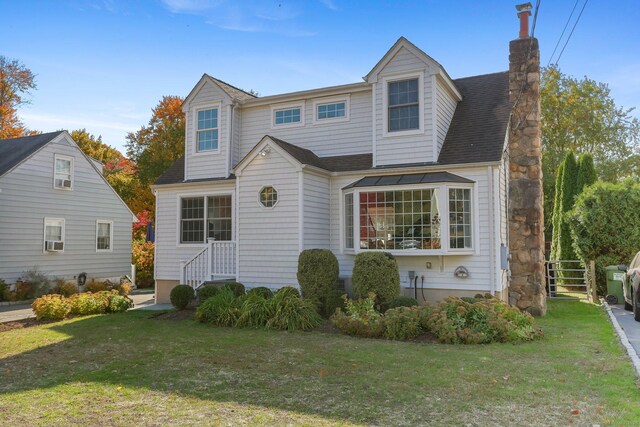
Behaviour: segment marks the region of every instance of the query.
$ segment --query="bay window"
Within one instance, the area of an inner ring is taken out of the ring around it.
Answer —
[[[471,184],[460,187],[436,183],[425,187],[396,189],[387,186],[382,189],[373,187],[351,190],[347,187],[343,199],[343,217],[344,249],[360,251],[371,250],[382,250],[403,253],[436,253],[441,254],[461,252],[467,252],[474,249],[472,190]],[[372,177],[362,179],[361,183],[368,183],[368,179],[377,179]]]
[[[207,239],[211,239],[227,241],[232,240],[232,202],[231,195],[220,195],[216,196],[184,197],[180,199],[180,243],[205,243]]]

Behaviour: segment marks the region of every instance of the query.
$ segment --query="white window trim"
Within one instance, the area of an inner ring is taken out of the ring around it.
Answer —
[[[356,220],[356,209],[357,205],[356,192],[353,190],[349,190],[341,193],[342,200],[339,204],[340,209],[340,234],[341,252],[347,254],[355,254],[356,242],[355,238],[356,234],[356,228],[355,230]],[[353,194],[353,201],[352,206],[354,234],[353,248],[346,248],[346,217],[345,219],[346,213],[345,197],[349,194]]]
[[[74,158],[70,156],[59,154],[54,154],[53,177],[53,188],[56,190],[72,191],[74,186]],[[56,186],[56,164],[58,159],[70,161],[70,173],[71,187],[68,188]]]
[[[95,246],[96,252],[100,253],[103,252],[113,252],[114,241],[113,240],[113,226],[114,222],[111,220],[96,220]],[[98,249],[98,234],[99,224],[110,224],[109,230],[110,232],[109,240],[110,244],[109,245],[109,249]]]
[[[382,77],[382,85],[383,107],[382,116],[383,138],[389,138],[405,136],[422,134],[424,133],[425,117],[424,94],[424,71],[417,71],[408,73],[390,75]],[[393,131],[389,132],[388,127],[389,126],[388,119],[389,112],[388,97],[388,84],[392,82],[411,79],[414,79],[418,77],[418,100],[419,128],[415,129],[399,131]]]
[[[300,101],[280,104],[275,104],[270,106],[270,111],[271,129],[277,129],[297,127],[301,127],[305,125],[305,118],[306,114],[305,105],[305,100]],[[275,124],[275,115],[276,111],[293,109],[298,107],[300,110],[300,122],[281,124]]]
[[[259,207],[266,210],[272,210],[276,207],[280,200],[280,192],[275,185],[269,184],[264,184],[257,193],[257,202]],[[268,207],[262,204],[261,199],[261,194],[263,190],[268,187],[272,187],[276,193],[277,197],[275,202],[273,206]]]
[[[64,253],[66,245],[65,233],[66,231],[65,223],[65,219],[61,218],[45,217],[43,224],[43,236],[42,247],[43,253],[48,254],[54,253],[46,251],[46,232],[47,222],[60,221],[62,222],[62,231],[61,236],[62,240],[61,240],[64,244],[62,251],[58,251],[56,252]]]
[[[192,106],[191,110],[192,124],[193,129],[192,130],[193,150],[191,154],[193,156],[199,156],[215,154],[219,154],[221,151],[222,118],[222,102],[216,102],[218,103],[206,104],[200,104]],[[217,149],[213,150],[198,151],[198,143],[197,139],[198,127],[198,112],[202,110],[218,109],[218,144]]]
[[[339,122],[346,122],[350,121],[350,95],[345,95],[341,96],[313,99],[313,125],[321,125],[334,123]],[[330,104],[342,103],[340,102],[345,102],[345,116],[341,117],[321,119],[318,118],[318,106]]]
[[[341,252],[347,254],[357,254],[361,252],[388,252],[396,256],[454,255],[469,255],[478,254],[479,243],[479,217],[476,184],[453,184],[443,183],[439,184],[400,186],[396,185],[388,186],[360,187],[356,189],[341,192],[340,208],[341,216]],[[415,190],[418,189],[439,189],[439,202],[441,220],[440,229],[441,249],[398,250],[394,249],[360,249],[360,193],[371,192],[400,191]],[[471,190],[472,231],[472,248],[450,249],[449,244],[449,198],[448,194],[450,189],[462,188]],[[344,201],[344,196],[349,193],[354,193],[354,201],[353,205],[354,215],[354,249],[345,248]]]
[[[236,235],[235,194],[234,190],[220,190],[222,191],[208,192],[184,192],[176,194],[176,247],[188,247],[201,248],[205,246],[208,242],[198,243],[181,243],[181,199],[185,198],[204,197],[205,221],[206,219],[206,211],[208,207],[208,197],[221,196],[231,196],[232,217],[231,215],[232,223],[232,236],[235,242]]]

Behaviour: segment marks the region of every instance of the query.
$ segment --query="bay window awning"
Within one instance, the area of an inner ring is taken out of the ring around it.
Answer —
[[[460,183],[471,184],[475,181],[447,172],[433,172],[429,173],[405,174],[397,175],[367,176],[344,187],[343,190],[354,188],[363,187],[390,186],[397,185],[425,184],[442,183]]]

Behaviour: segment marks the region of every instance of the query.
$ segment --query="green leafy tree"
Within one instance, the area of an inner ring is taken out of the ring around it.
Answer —
[[[598,180],[596,171],[592,156],[589,154],[584,154],[579,157],[578,162],[577,189],[577,194],[579,194],[588,186],[594,184]]]
[[[578,166],[573,152],[568,152],[563,163],[563,170],[561,184],[561,205],[559,209],[559,224],[555,224],[559,228],[558,245],[557,251],[559,259],[564,260],[575,260],[576,256],[572,246],[572,240],[568,223],[566,213],[572,209],[577,191]],[[562,268],[570,268],[567,265]]]
[[[588,153],[592,154],[597,175],[600,179],[613,182],[626,177],[638,177],[640,173],[640,120],[631,116],[632,108],[624,108],[616,105],[606,84],[597,82],[586,77],[580,80],[564,74],[555,66],[543,70],[541,82],[541,113],[543,165],[544,202],[546,212],[554,212],[553,208],[557,170],[565,155],[569,151],[579,154]],[[551,232],[552,215],[546,215],[546,231]]]
[[[604,267],[623,263],[627,264],[640,248],[640,223],[638,219],[638,206],[640,206],[640,184],[631,180],[626,180],[621,183],[598,182],[586,188],[576,199],[575,207],[568,216],[575,250],[578,257],[586,264],[592,260],[596,260],[596,272],[598,293],[603,296],[606,292],[606,279]]]
[[[182,110],[182,98],[175,96],[164,96],[153,110],[152,116],[147,126],[143,126],[139,131],[127,135],[127,156],[136,163],[138,170],[138,177],[143,184],[150,185],[179,158],[183,156],[184,152],[185,124],[185,116]]]
[[[71,136],[85,154],[105,164],[118,161],[125,157],[118,150],[104,143],[100,135],[96,137],[83,128],[84,129],[75,130],[70,133]]]
[[[18,117],[17,112],[18,107],[29,102],[24,96],[32,89],[36,89],[35,79],[35,75],[18,60],[8,58],[0,55],[0,139],[10,138],[23,136],[29,133],[28,129],[24,125]]]
[[[560,231],[560,223],[562,215],[561,207],[562,205],[562,190],[561,192],[564,169],[564,163],[561,163],[558,169],[555,184],[555,199],[553,205],[552,226],[552,236],[551,259],[555,260],[559,259],[558,246]]]

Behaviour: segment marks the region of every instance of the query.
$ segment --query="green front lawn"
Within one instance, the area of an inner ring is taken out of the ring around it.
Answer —
[[[336,334],[216,328],[189,321],[151,320],[151,312],[141,311],[90,317],[0,333],[0,425],[239,425],[350,425],[354,424],[459,426],[514,425],[636,425],[640,417],[640,395],[632,368],[602,310],[586,303],[551,302],[548,315],[539,321],[545,332],[544,340],[525,344],[496,344],[481,346],[460,346],[358,339]]]

